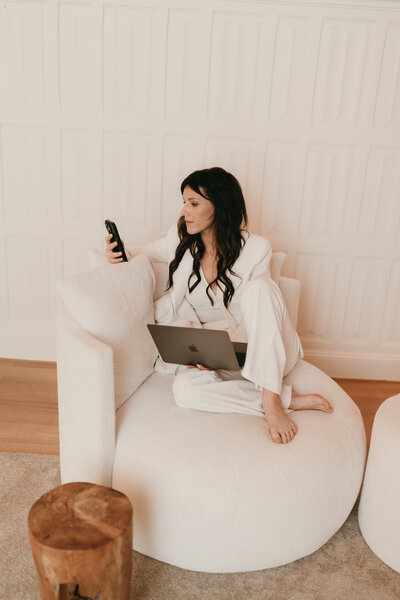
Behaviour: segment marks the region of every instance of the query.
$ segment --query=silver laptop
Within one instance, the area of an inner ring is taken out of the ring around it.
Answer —
[[[164,362],[186,365],[192,365],[201,364],[206,367],[212,369],[240,370],[244,364],[246,355],[247,343],[232,342],[227,331],[207,329],[149,324],[147,326],[151,335]]]

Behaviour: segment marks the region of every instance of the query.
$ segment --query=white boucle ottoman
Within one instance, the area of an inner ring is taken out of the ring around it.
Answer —
[[[209,572],[234,572],[256,570],[285,564],[312,553],[330,539],[346,520],[357,498],[361,486],[366,454],[365,431],[360,411],[350,398],[332,379],[305,361],[300,360],[286,379],[300,393],[317,392],[327,397],[335,409],[332,415],[313,410],[290,413],[299,428],[295,438],[290,444],[276,444],[269,438],[264,417],[235,414],[216,414],[176,407],[171,391],[172,375],[152,374],[117,412],[117,435],[112,486],[128,495],[134,507],[134,548],[141,553],[186,569]]]
[[[376,414],[372,430],[370,447],[358,512],[359,524],[362,534],[370,548],[379,558],[393,569],[400,572],[400,394],[383,401]]]

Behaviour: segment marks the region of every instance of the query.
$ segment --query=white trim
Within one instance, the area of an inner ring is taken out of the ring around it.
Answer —
[[[24,360],[47,361],[56,362],[56,357],[55,338],[54,334],[45,334],[39,335],[36,333],[28,333],[20,334],[1,332],[0,338],[0,357],[3,358]]]
[[[305,360],[316,366],[332,377],[379,380],[400,381],[400,356],[396,354],[368,355],[359,353],[323,351],[317,350],[305,350]],[[56,361],[55,336],[50,334],[38,336],[37,334],[14,334],[2,332],[0,343],[0,357],[19,360]]]
[[[371,355],[352,353],[310,350],[305,352],[305,360],[318,367],[331,377],[381,380],[400,381],[400,356],[395,354]]]
[[[400,0],[317,0],[221,0],[226,3],[246,4],[261,5],[271,5],[294,6],[298,5],[317,8],[331,8],[352,9],[373,10],[396,11],[400,10]]]

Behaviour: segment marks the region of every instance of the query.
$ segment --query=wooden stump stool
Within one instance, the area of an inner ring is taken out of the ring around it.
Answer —
[[[132,506],[127,497],[118,491],[109,488],[88,483],[75,482],[59,486],[45,494],[32,506],[28,519],[29,536],[33,555],[38,573],[42,600],[70,600],[78,598],[93,600],[129,600],[132,558]]]

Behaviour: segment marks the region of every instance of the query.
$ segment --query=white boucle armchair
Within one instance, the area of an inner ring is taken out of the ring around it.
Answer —
[[[335,410],[331,415],[317,411],[292,412],[298,429],[295,439],[289,444],[274,444],[268,435],[265,420],[258,416],[208,413],[176,407],[171,391],[173,375],[154,372],[155,350],[145,325],[153,320],[152,301],[164,290],[167,267],[140,254],[128,263],[102,266],[59,283],[58,287],[64,302],[57,319],[57,351],[61,473],[62,482],[87,481],[116,488],[129,496],[134,508],[134,548],[151,557],[188,569],[211,572],[249,571],[281,565],[311,553],[327,541],[343,524],[355,503],[361,485],[365,462],[366,447],[364,426],[358,408],[339,386],[320,370],[301,359],[286,379],[300,393],[317,392],[328,398]],[[293,322],[297,321],[300,285],[296,280],[280,276],[279,284]]]

